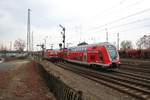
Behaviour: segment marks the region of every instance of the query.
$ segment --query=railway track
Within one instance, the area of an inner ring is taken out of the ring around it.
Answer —
[[[120,71],[115,71],[116,73],[115,74],[123,75],[128,77],[131,78],[136,78],[144,81],[145,83],[145,81],[149,83],[150,85],[149,81],[150,83],[150,77],[148,76],[140,75],[136,73],[127,72],[119,70]]]
[[[142,71],[138,71],[126,69],[121,69],[120,67],[119,71],[127,73],[137,75],[135,76],[143,77],[145,80],[147,78],[149,81],[150,75],[149,73],[146,73]]]
[[[116,71],[107,73],[103,72],[98,72],[96,71],[97,74],[103,74],[101,73],[105,74],[105,77],[107,74],[107,78],[108,77],[120,80],[130,82],[134,84],[135,84],[135,81],[137,85],[138,84],[145,86],[150,87],[150,78],[149,77],[141,76],[137,74],[128,73],[127,75],[127,72]],[[69,65],[72,66],[74,65]]]
[[[132,64],[126,63],[122,63],[122,65],[125,65],[138,68],[143,68],[150,69],[149,65],[150,66],[148,63],[147,65],[143,64]]]
[[[136,74],[129,73],[120,71],[115,71],[107,73],[103,72],[100,72],[96,71],[95,73],[99,74],[103,74],[108,77],[116,79],[123,81],[131,82],[131,83],[135,84],[136,81],[136,84],[140,84],[141,85],[142,83],[143,86],[150,87],[150,78],[148,77],[143,76]],[[73,66],[75,65],[69,64],[67,65]],[[76,65],[75,67],[77,67]]]
[[[96,81],[96,82],[107,86],[119,91],[130,95],[139,99],[149,100],[150,98],[150,80],[146,78],[142,77],[139,77],[134,74],[132,75],[128,73],[114,72],[108,73],[104,72],[100,72],[96,71],[81,67],[71,64],[57,63],[56,65],[63,68],[71,71],[78,74],[91,80]]]
[[[120,68],[120,69],[132,71],[137,72],[147,73],[145,74],[150,75],[150,67],[149,69],[147,68],[138,67],[126,65],[122,65]]]
[[[143,73],[143,71],[139,72],[141,71],[137,72],[133,70],[127,70],[129,69],[125,70],[124,69],[122,70],[114,70],[112,71],[116,73],[113,73],[113,75],[116,74],[120,76],[126,76],[127,78],[136,79],[134,78],[139,79],[143,81],[147,81],[150,82],[149,79],[150,81],[150,74],[146,73]],[[93,69],[96,70],[97,70],[97,69],[89,67],[85,66],[87,67],[83,66],[86,68],[92,69],[93,71]],[[78,65],[81,67],[84,67],[82,66]],[[71,65],[73,65],[72,63]],[[69,63],[68,62],[68,64],[69,64]],[[99,70],[99,69],[98,68],[98,70]],[[110,73],[110,72],[109,71],[109,73]],[[149,82],[149,84],[150,84],[150,83]]]

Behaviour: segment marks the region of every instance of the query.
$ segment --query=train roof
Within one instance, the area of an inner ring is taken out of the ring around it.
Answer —
[[[85,47],[85,48],[88,47],[98,46],[102,46],[111,45],[111,43],[107,42],[103,42],[101,43],[91,44],[78,46],[70,47],[68,49],[76,48]]]

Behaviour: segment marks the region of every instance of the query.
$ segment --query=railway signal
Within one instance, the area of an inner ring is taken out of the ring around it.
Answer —
[[[53,49],[53,45],[55,44],[50,44],[51,48],[52,51]]]
[[[58,25],[62,28],[62,30],[61,34],[63,35],[63,45],[64,43],[63,47],[64,51],[65,49],[65,27],[62,26],[62,25]]]
[[[40,46],[42,49],[42,56],[44,56],[44,51],[45,47],[44,49],[44,44],[39,44],[41,45],[37,45],[35,46]]]
[[[59,43],[60,51],[62,48],[62,43]]]

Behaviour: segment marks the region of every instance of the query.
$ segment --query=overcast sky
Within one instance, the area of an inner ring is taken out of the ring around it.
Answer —
[[[54,48],[58,48],[58,44],[62,41],[61,29],[59,26],[59,24],[63,25],[66,29],[66,43],[72,43],[72,47],[80,42],[84,41],[88,43],[97,43],[106,41],[106,27],[108,32],[108,41],[114,44],[117,44],[117,33],[121,34],[120,35],[120,41],[126,40],[130,40],[134,42],[134,43],[141,37],[145,34],[148,35],[150,32],[150,10],[149,3],[150,5],[150,0],[0,0],[0,43],[9,47],[10,42],[14,42],[18,38],[22,39],[26,41],[27,27],[27,8],[31,9],[31,33],[33,30],[34,42],[34,46],[37,51],[36,45],[44,42],[45,37],[47,41],[47,48],[50,48],[50,44],[54,44]]]

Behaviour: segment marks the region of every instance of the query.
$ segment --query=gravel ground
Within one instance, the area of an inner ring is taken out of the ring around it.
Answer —
[[[61,77],[59,78],[66,83],[68,85],[73,88],[77,90],[79,90],[83,91],[83,95],[87,97],[88,99],[89,100],[136,100],[136,99],[125,94],[121,93],[120,93],[117,91],[105,86],[90,80],[81,76],[71,72],[67,70],[61,69],[63,68],[58,67],[52,63],[47,61],[43,61],[41,62],[40,62],[49,73],[51,73],[57,77]]]
[[[29,61],[18,60],[16,61],[12,61],[8,62],[0,63],[0,100],[56,100],[54,96],[49,92],[49,90],[46,85],[43,81],[43,80],[40,76],[38,70],[36,66],[36,63]]]

